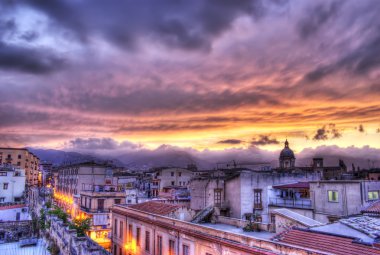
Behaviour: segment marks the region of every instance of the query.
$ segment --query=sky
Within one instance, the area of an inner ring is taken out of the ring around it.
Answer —
[[[310,148],[324,147],[380,149],[380,15],[380,1],[374,0],[321,1],[285,0],[151,0],[132,1],[128,0],[55,0],[28,0],[12,1],[0,2],[0,137],[2,146],[27,146],[62,149],[101,148],[141,148],[153,150],[163,145],[200,151],[259,148],[263,150],[274,151],[281,149],[286,138],[291,142],[291,147],[297,152]]]

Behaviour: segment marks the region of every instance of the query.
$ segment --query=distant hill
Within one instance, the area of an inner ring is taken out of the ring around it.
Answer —
[[[64,163],[78,163],[88,161],[97,161],[112,160],[116,166],[124,166],[124,164],[117,159],[114,159],[98,155],[94,155],[84,154],[77,152],[68,152],[60,150],[48,149],[44,149],[28,148],[31,152],[38,156],[41,160],[46,161],[53,163],[53,165],[60,165]]]

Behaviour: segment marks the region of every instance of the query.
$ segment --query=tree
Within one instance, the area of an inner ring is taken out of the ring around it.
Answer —
[[[74,229],[77,231],[77,235],[78,237],[85,236],[86,232],[90,229],[91,225],[91,219],[89,218],[85,218],[87,219],[74,219],[72,223],[70,224],[70,228]]]

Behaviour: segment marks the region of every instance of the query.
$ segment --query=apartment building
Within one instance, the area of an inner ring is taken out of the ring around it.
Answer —
[[[147,202],[145,203],[128,206],[124,205],[117,205],[112,208],[113,234],[112,237],[112,251],[113,255],[192,255],[217,255],[221,254],[238,255],[261,254],[283,254],[312,255],[317,254],[310,250],[294,246],[290,244],[283,244],[269,240],[272,235],[265,232],[244,232],[242,229],[235,226],[224,224],[197,224],[191,223],[185,220],[179,220],[180,214],[186,214],[186,209],[176,205],[165,204],[156,202]]]
[[[25,148],[0,148],[0,164],[11,164],[20,168],[25,169],[26,178],[26,182],[28,186],[37,186],[39,178],[39,158],[35,155]]]
[[[0,203],[14,203],[23,202],[25,197],[25,186],[26,178],[24,169],[17,168],[11,165],[0,165]]]
[[[107,163],[86,162],[82,163],[59,166],[57,180],[55,184],[54,192],[55,198],[59,205],[71,212],[72,207],[74,202],[74,198],[79,199],[81,192],[101,192],[105,191],[110,192],[115,192],[117,189],[117,179],[113,175],[115,168],[114,166]]]

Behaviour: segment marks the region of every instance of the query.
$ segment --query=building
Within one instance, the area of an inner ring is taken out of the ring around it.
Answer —
[[[31,217],[29,213],[29,209],[27,205],[24,203],[20,203],[20,204],[0,205],[0,222],[11,221],[24,221],[31,220]]]
[[[313,203],[314,216],[313,218],[322,222],[327,222],[334,221],[337,219],[351,215],[358,214],[365,208],[375,201],[379,199],[380,186],[380,182],[378,181],[355,180],[347,181],[341,180],[343,181],[324,181],[310,182],[310,192]]]
[[[0,165],[0,203],[19,203],[24,201],[25,197],[25,188],[26,178],[24,169],[17,168],[11,165]]]
[[[80,193],[87,191],[94,192],[111,191],[115,192],[117,189],[117,178],[114,178],[113,173],[115,169],[114,166],[107,163],[83,162],[83,163],[64,165],[58,168],[58,174],[57,183],[55,183],[54,194],[56,200],[59,206],[60,206],[71,212],[72,207],[74,202],[74,198],[79,199],[80,197]]]
[[[11,164],[17,167],[25,169],[26,181],[27,185],[32,186],[38,186],[39,170],[39,158],[32,153],[26,148],[0,148],[0,164]]]
[[[45,187],[50,187],[52,183],[53,174],[52,169],[53,171],[53,164],[50,162],[46,161],[42,161],[41,163],[40,161],[40,167],[39,165],[41,175],[40,186]]]
[[[181,186],[186,187],[189,185],[190,181],[194,174],[193,170],[188,169],[184,168],[168,167],[162,167],[160,168],[156,168],[151,171],[153,175],[152,174],[151,192],[150,192],[152,197],[157,197],[164,187],[171,186]]]
[[[152,202],[142,203],[131,206],[121,205],[115,205],[112,209],[113,233],[112,237],[113,249],[112,248],[113,255],[146,255],[150,254],[161,255],[215,255],[219,254],[242,255],[254,254],[269,255],[279,254],[318,255],[314,251],[309,249],[295,246],[270,240],[273,234],[266,232],[245,232],[240,228],[232,225],[216,223],[202,224],[196,224],[179,219],[180,215],[185,215],[187,209],[174,205]]]
[[[110,235],[112,226],[111,223],[111,215],[110,208],[115,204],[125,204],[126,200],[125,193],[123,192],[111,191],[104,191],[100,192],[92,191],[83,191],[80,193],[79,206],[77,206],[77,203],[74,203],[73,212],[74,218],[81,218],[79,219],[90,218],[91,220],[91,227],[88,232],[88,236],[93,240],[103,247],[108,250],[110,249],[111,245]]]
[[[226,171],[222,170],[212,173],[208,176],[197,177],[192,180],[190,186],[191,198],[191,209],[198,211],[211,206],[217,214],[240,219],[245,218],[247,215],[254,214],[264,222],[269,222],[270,218],[269,205],[270,191],[273,185],[278,185],[286,183],[303,182],[320,179],[320,174],[312,172],[305,172],[295,173],[291,172],[265,171],[256,171],[248,169],[230,169]]]

